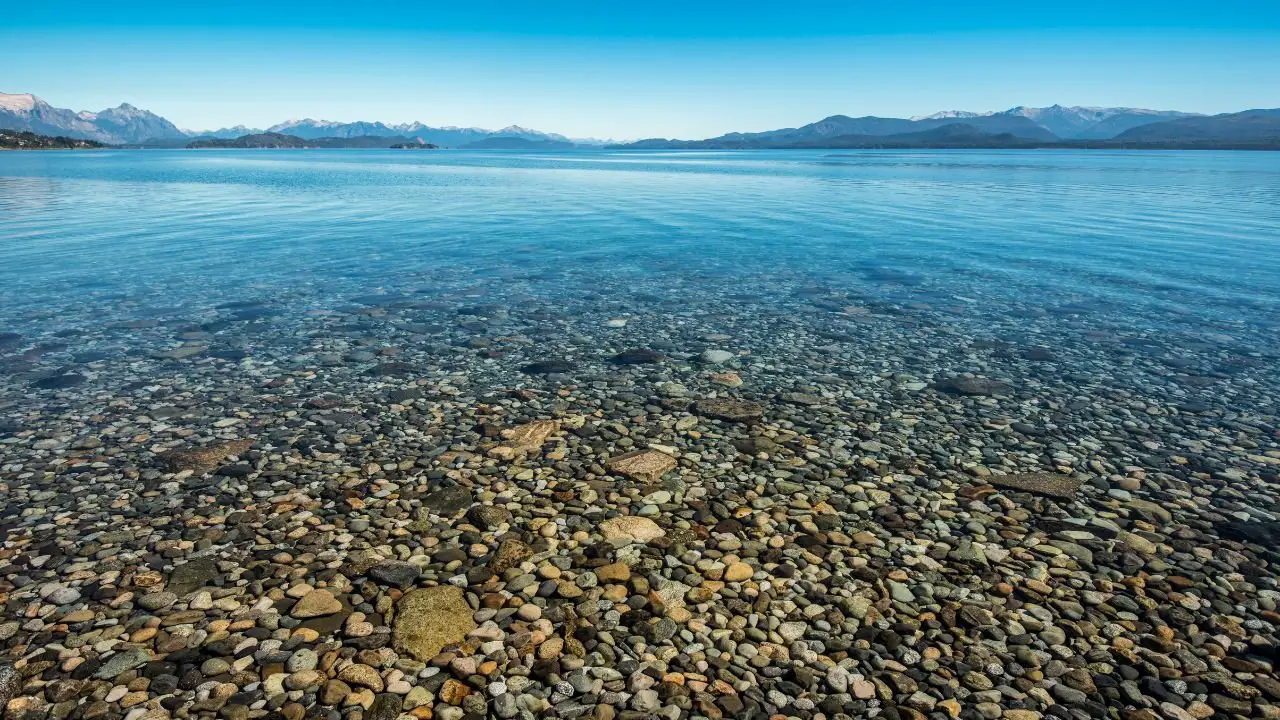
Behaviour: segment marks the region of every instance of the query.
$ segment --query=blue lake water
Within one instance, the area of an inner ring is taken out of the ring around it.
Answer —
[[[741,277],[788,275],[903,300],[973,294],[1014,299],[1047,308],[1075,302],[1116,304],[1157,323],[1180,317],[1271,325],[1280,309],[1280,156],[1271,153],[943,152],[578,153],[538,155],[395,151],[125,152],[0,154],[0,278],[6,289],[6,312],[53,307],[78,290],[170,294],[179,302],[199,303],[201,289],[321,283],[403,286],[420,273],[506,274],[539,271],[627,274],[677,282],[698,272]]]
[[[1161,342],[1160,357],[1210,348],[1219,355],[1176,361],[1206,372],[1244,356],[1252,368],[1273,362],[1280,308],[1280,155],[1270,153],[1146,152],[589,152],[546,154],[374,151],[97,151],[0,154],[0,330],[21,335],[14,348],[66,334],[84,338],[93,326],[157,323],[167,335],[97,338],[79,357],[143,356],[168,343],[198,343],[279,358],[306,351],[307,319],[360,306],[410,306],[417,320],[432,320],[422,303],[533,305],[566,313],[594,338],[597,322],[617,314],[656,318],[646,332],[627,330],[634,345],[669,340],[668,327],[691,317],[732,315],[741,328],[775,316],[822,327],[858,316],[911,318],[902,333],[922,322],[962,336],[1041,346],[1084,347],[1105,337],[1123,344]],[[18,374],[74,370],[76,347],[20,355]],[[759,341],[784,356],[788,340],[781,335]],[[212,321],[218,332],[203,338],[190,329]],[[537,353],[520,347],[511,364]]]

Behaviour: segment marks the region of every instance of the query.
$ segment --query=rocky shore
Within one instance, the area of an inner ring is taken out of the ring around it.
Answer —
[[[862,718],[955,720],[1280,718],[1276,549],[1280,534],[1280,395],[1276,327],[1141,322],[1114,308],[1020,306],[998,296],[902,302],[780,279],[761,297],[710,277],[682,292],[648,292],[608,278],[547,292],[537,279],[506,277],[346,297],[328,305],[305,293],[264,292],[171,308],[102,296],[52,311],[10,313],[0,338],[0,599],[0,699],[12,720],[523,718]]]

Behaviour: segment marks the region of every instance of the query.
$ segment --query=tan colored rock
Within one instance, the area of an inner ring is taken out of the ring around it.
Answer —
[[[553,636],[549,638],[538,647],[537,654],[540,659],[552,659],[557,658],[563,653],[564,645],[564,639],[558,636]]]
[[[606,541],[619,540],[646,543],[664,536],[665,532],[651,519],[637,516],[619,516],[601,523],[600,530]]]
[[[384,688],[383,680],[376,669],[368,665],[362,664],[352,664],[342,669],[338,675],[338,679],[352,686],[357,686],[369,688],[375,692],[382,692]]]
[[[638,450],[614,457],[606,462],[606,468],[613,472],[646,482],[654,482],[661,478],[664,474],[676,468],[678,462],[671,456],[655,449]]]
[[[295,618],[304,619],[332,615],[342,611],[342,604],[330,591],[321,589],[315,589],[303,596],[291,609],[290,614]]]
[[[339,680],[330,680],[325,685],[320,696],[322,704],[329,705],[337,705],[343,702],[351,693],[351,689],[349,685]]]
[[[730,371],[730,372],[716,373],[710,374],[710,380],[714,383],[732,388],[740,387],[744,383],[738,373]]]
[[[423,662],[428,661],[437,655],[444,646],[462,642],[476,626],[471,608],[467,603],[462,589],[455,586],[439,586],[410,591],[398,602],[392,630],[392,643],[395,650]]]
[[[1079,478],[1053,473],[1027,473],[1007,475],[992,475],[986,478],[989,483],[995,486],[1065,498],[1074,498],[1083,481]]]
[[[316,670],[312,669],[310,670],[303,670],[289,675],[285,680],[284,685],[287,689],[294,690],[302,690],[311,687],[319,686],[325,679],[324,675]]]
[[[444,682],[439,694],[439,699],[445,703],[452,705],[460,705],[465,697],[471,693],[471,689],[466,685],[452,678]]]
[[[1157,553],[1158,547],[1155,543],[1135,533],[1123,531],[1116,535],[1116,540],[1136,552],[1147,555],[1153,555]]]
[[[755,402],[723,397],[716,398],[704,398],[697,401],[694,406],[695,411],[701,415],[725,421],[749,424],[759,421],[763,416],[763,407]]]
[[[624,563],[614,563],[607,565],[595,568],[595,572],[600,582],[604,583],[617,582],[625,582],[629,580],[631,576],[630,568]]]
[[[500,575],[509,569],[520,564],[534,554],[532,548],[520,541],[509,537],[501,542],[490,563],[490,568],[496,574]]]
[[[189,470],[196,474],[204,474],[217,468],[227,457],[238,456],[248,450],[253,444],[254,440],[246,438],[210,445],[173,450],[165,454],[164,458],[173,471],[178,472]]]
[[[549,438],[560,430],[560,422],[553,420],[540,420],[518,426],[504,432],[505,442],[489,450],[489,455],[502,460],[510,461],[538,451]]]
[[[754,573],[753,569],[745,563],[741,562],[736,562],[729,565],[726,569],[724,575],[725,582],[741,582],[750,579]]]

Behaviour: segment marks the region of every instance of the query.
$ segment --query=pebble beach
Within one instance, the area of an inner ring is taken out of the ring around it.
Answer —
[[[90,287],[58,299],[15,295],[0,331],[0,693],[6,720],[618,718],[971,720],[1280,718],[1278,544],[1280,540],[1280,328],[1272,305],[1245,323],[1065,295],[1021,295],[977,277],[939,283],[872,268],[855,273],[719,271],[663,265],[642,278],[606,267],[558,267],[551,259],[534,267],[468,273],[446,268],[304,285],[212,283],[186,295]]]

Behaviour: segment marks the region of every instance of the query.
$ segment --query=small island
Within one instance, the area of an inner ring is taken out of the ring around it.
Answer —
[[[20,131],[0,129],[0,149],[15,150],[40,149],[93,149],[105,147],[102,143],[90,140],[79,139],[62,136],[47,136],[25,131]]]
[[[223,138],[207,138],[194,141],[185,145],[189,149],[235,149],[268,148],[272,149],[287,148],[300,148],[315,147],[305,140],[295,136],[278,133],[268,132],[266,133],[252,134],[229,139]]]

